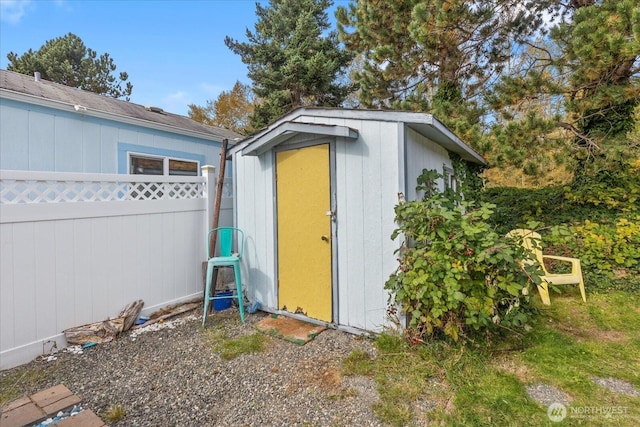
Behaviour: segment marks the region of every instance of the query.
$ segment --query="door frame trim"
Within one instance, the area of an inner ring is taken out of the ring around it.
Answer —
[[[329,149],[329,178],[330,208],[335,214],[331,222],[331,302],[332,306],[331,311],[332,321],[327,323],[335,324],[339,324],[339,312],[338,308],[339,304],[338,291],[338,267],[337,258],[338,254],[337,211],[337,204],[336,189],[337,185],[336,176],[336,139],[323,136],[314,138],[309,135],[301,135],[296,138],[299,142],[289,143],[277,146],[272,149],[272,160],[273,168],[272,175],[273,201],[274,235],[274,249],[275,295],[276,306],[279,310],[279,274],[278,251],[279,244],[278,239],[278,220],[277,209],[278,205],[277,182],[277,153],[297,149],[320,145],[328,145]]]

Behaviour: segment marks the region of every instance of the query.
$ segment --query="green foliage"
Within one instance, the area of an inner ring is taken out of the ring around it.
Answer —
[[[31,75],[35,72],[40,72],[42,79],[116,98],[124,97],[128,101],[133,89],[132,83],[127,82],[128,76],[127,72],[120,72],[118,78],[111,74],[116,71],[116,66],[107,52],[99,56],[96,51],[87,48],[79,37],[70,33],[65,36],[46,41],[44,45],[37,51],[30,50],[20,56],[13,52],[7,54],[8,61],[7,70]],[[121,86],[126,82],[125,86]]]
[[[520,228],[529,221],[537,221],[542,227],[567,222],[606,215],[608,211],[604,209],[597,211],[592,206],[584,207],[569,205],[565,197],[565,188],[556,186],[536,189],[526,189],[510,187],[501,187],[487,188],[480,193],[480,201],[495,204],[494,214],[490,219],[491,224],[499,234],[505,234],[513,229]]]
[[[405,240],[399,252],[399,267],[386,283],[385,288],[391,291],[390,305],[399,304],[403,312],[408,316],[410,332],[415,341],[430,336],[443,334],[455,340],[469,337],[473,332],[489,333],[500,327],[523,328],[534,312],[530,294],[536,283],[540,283],[539,272],[535,265],[524,264],[520,261],[532,257],[518,242],[502,237],[493,231],[488,221],[493,213],[494,205],[483,203],[476,208],[472,202],[463,201],[450,191],[445,194],[435,192],[435,179],[443,177],[434,171],[424,171],[419,179],[417,191],[425,191],[424,200],[401,203],[395,207],[396,221],[399,225],[391,237],[395,240],[401,235]]]
[[[333,3],[329,0],[271,0],[268,6],[264,7],[256,3],[257,20],[254,32],[247,30],[246,35],[248,40],[244,43],[226,36],[225,43],[248,67],[248,75],[253,83],[252,89],[259,100],[250,119],[254,129],[259,129],[294,108],[301,106],[339,106],[351,90],[351,86],[340,83],[340,78],[344,75],[353,56],[342,49],[335,31],[328,31],[330,26],[326,9]]]
[[[573,206],[591,206],[595,208],[603,207],[611,211],[623,213],[636,212],[640,210],[640,156],[635,161],[629,162],[628,158],[611,164],[612,168],[600,170],[593,175],[581,174],[574,181],[571,187],[566,188],[566,198]]]
[[[581,223],[569,226],[561,225],[552,227],[545,238],[545,243],[550,246],[548,251],[560,255],[564,253],[580,259],[583,273],[590,288],[617,288],[640,291],[640,215],[636,215],[629,218],[619,218],[615,221],[605,222],[594,222],[587,220]]]
[[[340,35],[349,50],[365,55],[364,69],[356,75],[362,90],[361,100],[365,106],[389,107],[407,100],[411,101],[411,110],[423,110],[435,93],[440,92],[435,97],[445,101],[453,99],[472,99],[481,89],[486,78],[501,69],[507,57],[511,38],[526,32],[532,18],[521,14],[511,14],[512,9],[518,2],[507,0],[492,2],[483,1],[472,4],[460,1],[446,1],[390,0],[386,1],[366,0],[351,3],[348,7],[339,7],[336,13]]]
[[[588,137],[598,138],[623,135],[633,129],[633,110],[640,96],[640,83],[632,77],[638,70],[636,62],[640,57],[640,29],[637,24],[640,17],[640,6],[636,0],[607,1],[576,9],[572,23],[558,25],[551,33],[551,37],[556,39],[568,54],[563,65],[571,70],[570,79],[570,86],[575,96],[568,99],[566,105],[579,119],[577,126]]]
[[[594,177],[584,177],[567,187],[549,187],[536,189],[498,188],[487,189],[481,193],[481,200],[494,202],[497,206],[495,214],[490,220],[495,230],[502,234],[534,220],[542,227],[541,231],[546,254],[581,258],[582,268],[588,288],[593,289],[621,288],[630,291],[640,291],[640,182],[640,161],[635,161],[615,172],[603,172]]]
[[[449,153],[456,179],[460,185],[457,189],[459,194],[463,195],[464,199],[470,201],[477,201],[484,187],[484,183],[480,175],[485,166],[463,160],[460,156],[454,153]]]
[[[618,217],[626,218],[640,211],[640,159],[619,165],[618,170],[603,170],[594,176],[584,175],[570,186],[558,186],[533,189],[525,189],[509,187],[501,187],[487,188],[479,193],[479,200],[496,204],[495,213],[490,222],[501,235],[530,221],[538,221],[543,228],[563,224],[579,224],[587,220],[609,223],[614,223]]]
[[[337,9],[338,30],[347,49],[362,58],[362,65],[352,77],[358,85],[361,106],[431,112],[459,136],[484,155],[493,167],[513,167],[534,178],[553,173],[560,167],[591,178],[604,171],[615,171],[622,160],[640,156],[640,146],[632,136],[638,132],[638,104],[640,100],[640,9],[637,0],[559,2],[546,0],[530,0],[523,6],[522,0],[475,1],[359,0]]]

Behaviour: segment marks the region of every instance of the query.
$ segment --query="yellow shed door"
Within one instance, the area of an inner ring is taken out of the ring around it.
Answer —
[[[329,146],[325,144],[280,152],[276,153],[276,176],[278,248],[278,301],[280,309],[325,321],[332,322],[332,300],[331,217],[326,214],[331,209],[330,198]]]

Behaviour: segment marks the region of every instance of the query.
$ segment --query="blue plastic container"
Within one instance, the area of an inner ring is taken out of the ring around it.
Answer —
[[[232,303],[232,299],[233,291],[227,292],[219,292],[215,294],[215,298],[222,297],[227,297],[229,298],[213,299],[213,307],[215,311],[221,311],[230,308]]]

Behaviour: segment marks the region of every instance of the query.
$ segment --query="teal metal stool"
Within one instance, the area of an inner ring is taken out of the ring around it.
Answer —
[[[213,233],[217,233],[217,240],[221,255],[208,258],[205,293],[202,325],[205,326],[207,313],[211,301],[218,299],[223,299],[234,298],[238,300],[239,309],[241,321],[244,323],[244,306],[241,277],[240,268],[240,260],[242,256],[244,241],[244,234],[242,230],[232,227],[221,227],[210,230],[207,236],[207,257],[211,253],[210,248],[211,237]],[[229,296],[218,296],[212,295],[212,278],[215,269],[221,267],[229,267],[233,267],[236,290],[235,295]],[[233,248],[234,234],[237,240],[238,252],[234,253]]]

